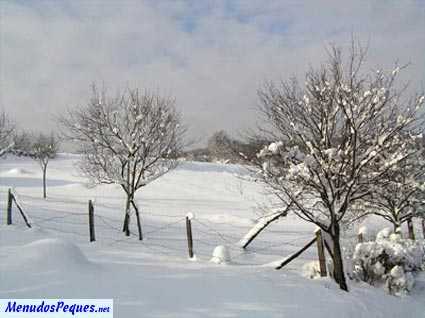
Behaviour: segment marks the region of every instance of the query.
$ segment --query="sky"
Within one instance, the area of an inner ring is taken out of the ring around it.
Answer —
[[[46,1],[0,0],[0,107],[12,117],[20,129],[48,132],[59,129],[54,119],[66,109],[84,105],[88,100],[92,82],[102,86],[113,94],[127,87],[147,88],[166,96],[173,96],[187,126],[189,137],[202,144],[215,131],[223,129],[236,136],[259,121],[257,90],[265,81],[286,79],[292,76],[301,77],[308,67],[321,64],[326,58],[326,48],[333,44],[343,47],[348,46],[353,36],[369,47],[368,65],[391,70],[396,60],[410,64],[404,75],[414,89],[421,90],[425,87],[425,1],[381,0],[372,1],[314,0],[310,1],[288,0],[218,0],[214,1],[116,0]]]

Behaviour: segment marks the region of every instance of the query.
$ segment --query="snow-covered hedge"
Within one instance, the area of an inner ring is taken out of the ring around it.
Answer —
[[[361,243],[357,244],[353,256],[353,278],[364,281],[376,286],[384,286],[389,293],[395,295],[399,295],[407,293],[411,290],[414,284],[414,277],[413,273],[425,269],[425,246],[424,241],[413,241],[409,239],[403,239],[400,234],[394,233],[388,227],[377,234],[376,241]]]

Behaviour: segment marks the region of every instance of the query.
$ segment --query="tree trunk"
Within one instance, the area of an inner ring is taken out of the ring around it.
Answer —
[[[122,231],[125,232],[126,232],[127,226],[128,228],[129,218],[129,214],[127,214],[127,211],[126,211],[123,224],[123,228]]]
[[[331,235],[333,242],[333,256],[334,274],[334,278],[337,283],[342,290],[348,291],[344,270],[343,261],[340,243],[340,228],[338,223],[336,223],[332,226],[333,228]]]
[[[42,171],[43,169],[43,197],[45,200],[47,196],[46,193],[46,173],[47,167],[43,167]]]
[[[128,161],[126,162],[127,168],[127,185],[126,189],[123,187],[126,192],[127,196],[126,201],[126,206],[124,222],[123,227],[123,232],[124,230],[126,236],[130,236],[130,227],[129,229],[130,221],[130,212],[132,196],[134,193],[131,192],[130,183],[130,162]]]
[[[142,230],[140,217],[139,210],[137,206],[134,201],[133,199],[131,202],[135,210],[136,218],[137,222],[138,232],[139,240],[143,240]]]
[[[400,224],[399,220],[396,220],[393,222],[394,232],[395,233],[399,232],[401,228],[401,224]]]
[[[130,209],[131,199],[130,195],[127,195],[126,206],[124,222],[123,227],[123,233],[124,231],[126,236],[130,236],[130,230],[129,226],[130,222]]]

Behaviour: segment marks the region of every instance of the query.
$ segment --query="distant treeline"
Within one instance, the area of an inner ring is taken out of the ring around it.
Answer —
[[[264,145],[270,143],[266,140],[259,137],[251,137],[246,140],[241,140],[233,138],[224,130],[216,131],[208,140],[206,148],[197,148],[183,152],[181,156],[187,160],[195,161],[208,162],[239,163],[246,163],[252,160]]]

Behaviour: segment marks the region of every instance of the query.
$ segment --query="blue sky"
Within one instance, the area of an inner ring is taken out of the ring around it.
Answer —
[[[391,68],[396,60],[412,63],[405,75],[415,89],[423,89],[425,80],[425,1],[389,1],[385,0],[331,1],[260,0],[174,1],[135,0],[13,1],[2,0],[0,6],[0,106],[14,117],[18,125],[31,129],[48,131],[56,128],[53,117],[67,108],[83,104],[87,99],[91,82],[104,83],[112,92],[127,86],[137,86],[156,90],[162,94],[176,96],[177,104],[190,128],[190,135],[204,140],[217,129],[225,129],[235,134],[258,121],[256,90],[263,81],[283,79],[296,75],[300,77],[309,66],[319,64],[325,59],[325,48],[333,43],[344,47],[349,44],[352,34],[365,43],[369,42],[369,66]]]

